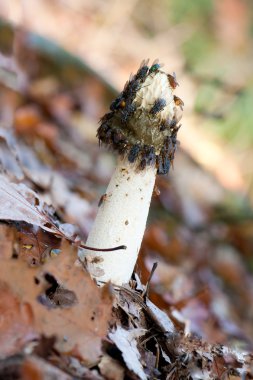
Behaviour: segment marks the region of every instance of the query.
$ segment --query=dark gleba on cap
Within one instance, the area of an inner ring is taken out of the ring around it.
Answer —
[[[180,118],[178,108],[182,107],[183,103],[181,99],[172,95],[172,91],[176,88],[177,84],[175,77],[162,71],[159,64],[155,63],[149,68],[146,61],[143,62],[135,75],[131,77],[120,94],[112,103],[110,107],[111,112],[105,114],[98,129],[97,134],[100,142],[109,146],[123,157],[127,157],[131,163],[136,162],[136,170],[143,170],[149,165],[155,165],[157,169],[157,174],[167,174],[174,157],[177,141],[177,133],[180,126],[179,123]]]

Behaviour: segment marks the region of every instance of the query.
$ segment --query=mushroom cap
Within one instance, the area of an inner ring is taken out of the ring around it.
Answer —
[[[132,76],[125,85],[123,90],[119,95],[111,104],[110,108],[111,112],[105,114],[101,120],[97,133],[99,141],[107,145],[135,165],[136,170],[143,170],[149,165],[155,165],[157,169],[157,174],[167,174],[173,161],[177,143],[177,132],[180,127],[179,122],[183,103],[181,99],[173,95],[177,82],[171,80],[172,76],[167,74],[160,69],[161,65],[155,61],[149,68],[148,60],[143,61],[136,74]]]

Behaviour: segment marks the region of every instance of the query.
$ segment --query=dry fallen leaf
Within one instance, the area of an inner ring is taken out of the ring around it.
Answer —
[[[46,337],[55,336],[56,340],[55,347],[61,352],[70,354],[83,360],[86,365],[90,365],[96,363],[101,353],[101,340],[106,336],[108,325],[111,315],[112,300],[107,288],[99,289],[80,265],[76,265],[76,249],[66,242],[63,246],[61,254],[47,262],[44,266],[37,268],[30,268],[24,261],[11,258],[11,249],[8,258],[3,259],[0,269],[1,288],[7,298],[6,304],[12,304],[12,310],[14,306],[19,312],[11,313],[12,321],[9,327],[19,339],[20,344],[13,348],[12,353],[20,351],[22,344],[35,337],[30,333],[46,335]],[[0,352],[3,356],[10,351],[8,339],[4,339],[0,348]],[[56,285],[55,292],[51,295],[52,299],[47,298],[52,283]],[[49,307],[51,302],[53,307]],[[12,327],[16,325],[16,330]],[[59,304],[57,303],[61,297]]]
[[[122,365],[117,361],[108,355],[104,355],[101,360],[98,366],[102,375],[107,379],[110,380],[123,380],[125,371]]]
[[[43,211],[42,206],[37,194],[33,191],[23,184],[18,185],[10,182],[6,176],[0,174],[0,219],[3,220],[22,221],[39,226],[44,229],[55,233],[58,230],[52,224],[50,219]]]
[[[49,257],[60,254],[60,248],[61,240],[53,234],[46,231],[36,226],[31,227],[31,226],[24,223],[19,223],[18,228],[19,230],[17,234],[19,250],[18,248],[18,256],[27,262],[30,266],[36,266],[41,264],[46,261]]]
[[[42,359],[35,356],[31,356],[26,358],[25,359],[21,364],[20,373],[21,371],[21,379],[24,380],[51,380],[56,379],[67,380],[71,380],[73,376],[70,376],[65,373],[56,367]]]
[[[19,297],[14,294],[6,282],[0,281],[0,313],[1,317],[0,330],[0,356],[3,357],[14,354],[22,349],[26,342],[30,341],[38,337],[38,335],[35,331],[34,326],[34,317],[32,308],[29,303],[20,301]],[[11,277],[11,273],[9,273],[10,279]]]
[[[101,352],[101,339],[106,336],[108,325],[111,315],[112,300],[107,288],[99,289],[80,265],[75,264],[76,256],[76,250],[67,243],[63,248],[62,253],[54,260],[50,260],[44,267],[43,273],[50,273],[58,282],[64,288],[74,292],[78,303],[74,303],[73,307],[68,308],[63,311],[59,308],[52,310],[53,314],[47,313],[40,319],[38,325],[46,335],[51,335],[55,334],[58,336],[57,347],[61,352],[66,352],[71,351],[89,364],[96,361]]]
[[[141,380],[146,380],[147,378],[140,360],[141,357],[137,347],[137,343],[135,338],[145,334],[146,331],[143,329],[138,329],[126,330],[119,326],[117,326],[116,330],[110,333],[109,334],[110,339],[113,341],[121,352],[124,360],[128,368],[134,372]]]

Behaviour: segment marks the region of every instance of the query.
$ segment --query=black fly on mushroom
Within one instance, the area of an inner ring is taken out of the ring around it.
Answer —
[[[167,74],[161,70],[162,66],[157,60],[149,67],[149,60],[144,60],[135,74],[130,77],[119,96],[111,103],[109,112],[102,117],[97,133],[99,143],[107,146],[118,153],[119,160],[106,192],[108,200],[100,205],[94,225],[88,237],[87,244],[95,246],[101,246],[105,244],[111,246],[123,244],[128,248],[124,251],[112,252],[106,254],[90,253],[84,250],[80,254],[93,278],[102,283],[110,281],[118,285],[128,282],[134,269],[145,228],[151,198],[153,191],[156,174],[163,175],[168,173],[173,162],[177,145],[177,133],[180,127],[180,113],[184,104],[180,98],[174,95],[174,91],[178,85],[175,74]],[[94,267],[94,255],[101,258]]]

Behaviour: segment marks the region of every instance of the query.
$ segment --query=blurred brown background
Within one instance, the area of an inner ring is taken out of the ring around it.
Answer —
[[[143,58],[149,57],[151,61],[157,58],[166,65],[163,69],[176,72],[180,85],[177,93],[185,100],[184,128],[181,133],[181,145],[220,179],[224,186],[234,189],[241,189],[251,194],[251,181],[252,137],[251,128],[253,113],[251,105],[252,91],[252,2],[244,0],[225,0],[221,2],[213,0],[200,0],[189,2],[184,0],[172,1],[95,1],[76,0],[70,1],[41,1],[0,1],[0,15],[4,18],[12,21],[57,42],[71,52],[80,57],[118,89],[122,88],[130,72],[134,72]]]
[[[185,102],[183,125],[179,133],[180,145],[170,177],[159,178],[157,182],[161,195],[155,197],[138,267],[146,280],[154,260],[160,263],[153,279],[153,297],[159,305],[172,314],[179,310],[189,325],[189,331],[200,334],[211,341],[252,344],[253,295],[252,290],[253,215],[252,211],[253,113],[252,99],[253,91],[253,2],[244,0],[196,0],[158,1],[150,0],[106,1],[14,0],[10,2],[2,0],[0,4],[0,35],[1,125],[14,125],[15,132],[32,146],[42,161],[60,171],[67,178],[69,185],[77,203],[82,199],[82,214],[74,202],[67,209],[64,200],[54,205],[65,220],[77,224],[85,237],[95,215],[97,199],[104,189],[113,169],[113,159],[107,150],[98,150],[95,136],[98,122],[117,92],[121,90],[130,73],[135,72],[143,58],[150,58],[150,62],[157,58],[164,64],[164,71],[176,73],[179,84],[176,94]],[[37,140],[44,142],[50,153],[43,151]],[[64,130],[65,136],[71,136],[70,141],[60,141]],[[28,140],[34,131],[37,139]],[[87,182],[81,183],[82,174]]]

